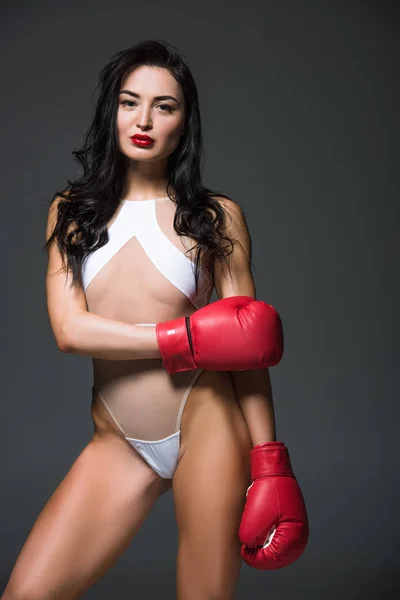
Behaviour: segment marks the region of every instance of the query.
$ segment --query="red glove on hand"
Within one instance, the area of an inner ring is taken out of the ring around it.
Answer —
[[[242,544],[241,555],[244,561],[252,567],[263,570],[271,570],[285,567],[297,560],[303,552],[308,541],[309,531],[307,515],[302,493],[292,470],[288,451],[283,442],[270,442],[256,445],[250,454],[251,475],[253,482],[247,491],[247,497],[239,531],[239,537]]]
[[[156,325],[157,340],[164,366],[168,373],[190,370],[200,367],[207,370],[226,371],[261,369],[278,364],[283,354],[283,332],[280,318],[276,310],[270,305],[247,296],[235,296],[219,300],[197,310],[190,316],[164,322]]]

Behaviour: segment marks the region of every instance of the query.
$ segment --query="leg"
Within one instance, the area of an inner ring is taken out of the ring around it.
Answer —
[[[206,372],[202,373],[191,392],[183,416],[181,426],[182,453],[173,480],[173,490],[179,534],[179,548],[177,562],[177,591],[179,600],[232,600],[241,565],[240,546],[238,531],[247,487],[250,483],[249,463],[248,459],[251,445],[248,429],[237,402],[229,373]]]
[[[104,419],[98,418],[94,437],[79,456],[38,517],[20,553],[1,600],[72,600],[80,597],[94,582],[98,580],[125,550],[140,527],[155,501],[169,484],[160,478],[129,445],[118,430],[112,432],[112,425],[107,424],[107,415],[103,415]]]

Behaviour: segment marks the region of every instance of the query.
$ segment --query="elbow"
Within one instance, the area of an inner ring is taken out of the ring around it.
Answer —
[[[59,350],[63,353],[75,353],[75,345],[73,341],[73,337],[71,328],[69,324],[64,324],[61,329],[58,333],[56,337],[57,346]]]
[[[57,342],[57,346],[59,351],[63,353],[72,353],[73,351],[72,346],[67,342],[63,339],[58,339]]]
[[[275,331],[276,341],[275,350],[275,354],[274,367],[281,362],[284,352],[284,338],[283,327],[281,319],[278,313],[276,312]]]
[[[268,366],[270,367],[278,365],[281,361],[284,353],[284,338],[282,321],[279,314],[274,307],[270,305],[266,305],[267,309],[267,334],[266,336],[268,348],[267,352],[268,358]]]

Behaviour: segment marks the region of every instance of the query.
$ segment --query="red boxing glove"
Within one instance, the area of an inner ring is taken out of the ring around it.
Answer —
[[[288,451],[283,442],[269,442],[255,446],[250,455],[251,475],[253,482],[249,488],[239,531],[239,537],[242,544],[241,555],[244,561],[252,567],[263,570],[271,570],[285,567],[297,560],[305,549],[309,535],[308,519],[302,493],[292,470]]]
[[[261,369],[278,364],[283,354],[283,332],[280,318],[276,310],[270,305],[247,296],[234,296],[213,302],[196,311],[190,316],[164,322],[156,325],[157,340],[164,366],[168,373],[190,370],[200,367],[207,370],[226,371]]]

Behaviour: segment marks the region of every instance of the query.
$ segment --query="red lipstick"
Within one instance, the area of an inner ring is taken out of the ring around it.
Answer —
[[[140,147],[146,147],[151,145],[154,143],[154,139],[146,135],[136,134],[130,138],[134,144]]]

